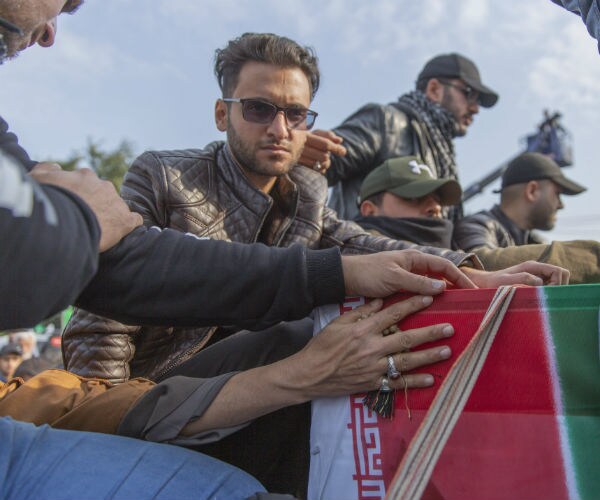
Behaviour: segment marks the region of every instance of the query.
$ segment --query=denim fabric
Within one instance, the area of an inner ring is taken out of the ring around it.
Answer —
[[[45,425],[40,427],[6,418],[0,418],[0,498],[5,499],[132,499],[154,498],[159,499],[243,499],[265,490],[258,481],[236,468],[205,455],[176,447],[109,435],[53,429]]]
[[[600,0],[551,0],[555,3],[576,14],[580,15],[583,21],[586,25],[587,29],[591,36],[595,38],[599,42],[598,47],[600,53]]]

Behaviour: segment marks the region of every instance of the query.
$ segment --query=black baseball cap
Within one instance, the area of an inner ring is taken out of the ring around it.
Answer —
[[[457,53],[439,55],[427,62],[417,78],[417,82],[439,77],[454,78],[460,79],[468,85],[479,92],[479,97],[478,102],[483,107],[489,108],[495,105],[499,97],[497,93],[482,83],[478,69],[473,61]]]
[[[566,195],[575,195],[581,193],[587,189],[573,181],[566,178],[557,163],[548,156],[540,153],[530,152],[526,152],[513,159],[508,165],[502,176],[502,184],[500,189],[494,192],[499,192],[503,189],[511,185],[525,183],[534,180],[542,180],[547,179],[551,180],[557,184],[562,188],[562,193]]]
[[[419,198],[435,192],[439,194],[441,206],[455,205],[460,202],[462,195],[462,189],[457,181],[450,179],[439,179],[434,177],[430,168],[418,158],[413,156],[407,156],[388,159],[369,173],[363,182],[358,199],[358,205],[371,196],[383,192],[389,192],[402,198],[409,199]]]
[[[9,343],[5,345],[0,349],[0,357],[8,355],[15,355],[22,356],[22,349],[20,345],[15,343]]]

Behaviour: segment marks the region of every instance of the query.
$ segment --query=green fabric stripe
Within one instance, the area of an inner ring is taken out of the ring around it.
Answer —
[[[555,354],[565,420],[575,471],[577,486],[582,499],[600,499],[600,467],[598,457],[600,450],[600,366],[598,317],[600,304],[600,285],[575,285],[573,286],[547,287],[544,292],[548,314],[548,319],[555,348]]]

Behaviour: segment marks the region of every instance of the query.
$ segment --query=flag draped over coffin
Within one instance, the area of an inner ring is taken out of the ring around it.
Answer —
[[[456,499],[473,498],[496,499],[534,498],[555,499],[578,498],[591,499],[600,498],[600,403],[600,366],[598,316],[600,303],[600,285],[518,288],[471,395],[439,459],[423,496],[427,499]],[[397,393],[393,420],[383,419],[364,407],[362,394],[346,397],[321,399],[314,402],[311,435],[311,463],[309,499],[383,499],[403,455],[426,413],[442,381],[477,329],[494,294],[494,290],[451,290],[436,298],[433,305],[398,324],[402,330],[449,321],[455,328],[455,336],[443,342],[452,348],[453,358],[422,370],[434,375],[436,382],[433,388],[409,390],[406,399],[401,391]],[[319,331],[334,318],[364,302],[363,298],[352,298],[341,305],[321,307],[317,312],[315,330]],[[399,295],[390,299],[386,305],[406,297]]]

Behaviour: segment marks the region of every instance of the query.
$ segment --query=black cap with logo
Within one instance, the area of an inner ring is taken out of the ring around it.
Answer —
[[[494,192],[499,192],[503,189],[511,185],[526,183],[533,180],[542,180],[547,179],[551,180],[557,184],[562,188],[562,193],[568,195],[576,195],[586,190],[586,188],[566,178],[557,163],[549,157],[539,153],[527,152],[518,156],[509,163],[503,174],[501,189]]]
[[[455,78],[461,79],[468,85],[479,92],[479,97],[478,101],[481,106],[488,108],[495,105],[499,97],[497,93],[482,83],[479,72],[475,64],[469,59],[457,53],[439,55],[427,62],[418,77],[417,81],[427,80],[438,77]]]

